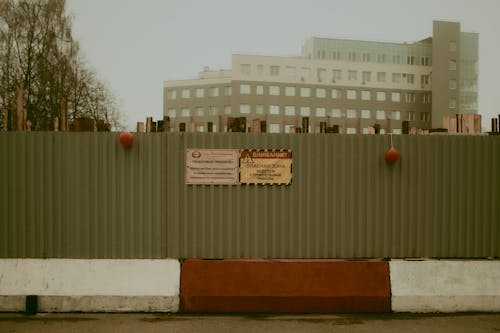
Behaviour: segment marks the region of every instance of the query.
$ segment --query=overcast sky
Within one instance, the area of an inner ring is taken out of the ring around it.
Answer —
[[[396,42],[408,42],[417,41],[432,35],[432,20],[460,21],[462,31],[479,33],[479,111],[483,117],[483,127],[489,131],[492,117],[500,114],[500,18],[500,0],[276,0],[67,0],[67,12],[73,16],[73,29],[75,38],[79,41],[86,60],[111,87],[118,99],[125,116],[127,129],[134,130],[137,121],[144,121],[146,116],[152,116],[156,119],[163,117],[163,80],[195,78],[205,65],[213,69],[230,68],[232,53],[247,54],[296,56],[300,54],[303,41],[311,36]]]

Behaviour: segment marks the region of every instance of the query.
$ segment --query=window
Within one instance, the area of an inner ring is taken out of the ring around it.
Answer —
[[[176,116],[176,110],[172,108],[171,108],[167,110],[167,116],[171,118],[175,118]]]
[[[215,106],[210,106],[208,109],[209,115],[218,115],[218,108]]]
[[[352,109],[348,109],[347,112],[346,117],[350,119],[357,118],[357,110]]]
[[[197,98],[205,97],[205,89],[201,88],[196,88],[196,89],[195,93]]]
[[[256,66],[257,70],[257,74],[259,75],[263,75],[264,71],[264,66],[262,65],[258,65]]]
[[[251,74],[251,68],[250,64],[241,64],[241,74],[245,76],[247,76]]]
[[[365,127],[365,128],[362,129],[362,134],[370,134],[369,131],[369,129]]]
[[[279,86],[269,86],[269,95],[274,96],[279,96],[280,94],[280,90]]]
[[[391,119],[396,120],[400,120],[400,111],[392,111],[391,114]]]
[[[231,114],[231,106],[227,105],[225,106],[224,107],[224,114],[229,115]]]
[[[392,58],[392,63],[395,64],[400,64],[401,60],[400,59],[400,55],[393,55]]]
[[[392,129],[392,134],[398,135],[402,134],[402,129]]]
[[[395,83],[400,83],[401,79],[401,74],[399,73],[392,73],[392,82]]]
[[[205,130],[205,126],[203,125],[198,125],[200,126],[196,126],[196,132],[204,132]]]
[[[300,89],[300,96],[303,97],[310,97],[310,88],[306,88],[304,87]]]
[[[341,118],[342,116],[341,110],[336,108],[331,110],[331,116],[335,118]]]
[[[352,80],[357,80],[357,71],[351,70],[349,70],[348,73],[348,80],[354,81]]]
[[[429,83],[429,75],[421,75],[421,88],[422,88],[426,87]]]
[[[421,112],[420,116],[421,114],[420,120],[425,122],[429,122],[430,120],[430,113],[428,112]]]
[[[296,67],[290,66],[286,66],[285,70],[286,72],[287,77],[290,79],[295,79],[296,75]]]
[[[428,66],[429,64],[429,57],[427,57],[421,56],[421,63],[419,63],[423,66]]]
[[[273,76],[279,76],[279,72],[280,68],[279,66],[270,66],[270,75]]]
[[[167,99],[176,99],[176,90],[169,90],[171,89],[167,90]]]
[[[271,123],[273,124],[269,124],[269,133],[280,133],[280,124],[279,124]]]
[[[295,87],[285,87],[285,96],[295,96]]]
[[[190,98],[190,89],[182,89],[181,93],[181,97],[184,98]]]
[[[264,114],[264,106],[262,105],[256,105],[255,112],[257,114]]]
[[[449,51],[452,52],[456,52],[457,50],[457,45],[456,41],[449,41]]]
[[[451,98],[449,101],[449,108],[451,109],[455,109],[456,107],[456,100],[455,98]]]
[[[453,90],[456,89],[456,81],[455,79],[451,79],[450,81],[449,79],[449,89]]]
[[[425,104],[430,104],[431,102],[431,94],[425,94],[423,95],[422,96],[422,103]]]
[[[368,82],[372,81],[371,80],[371,72],[367,71],[363,71],[362,73],[362,77],[363,83]]]
[[[370,62],[371,58],[371,57],[370,53],[363,53],[362,56],[363,62]]]
[[[302,67],[301,70],[301,79],[302,81],[307,80],[310,78],[310,73],[311,69],[307,67]]]
[[[367,101],[371,100],[371,92],[367,90],[363,90],[362,92],[361,90],[361,98],[362,100]]]
[[[240,94],[250,94],[251,92],[251,86],[248,84],[241,84],[240,87]]]
[[[346,130],[346,134],[355,134],[357,133],[357,129],[355,128],[347,128]]]
[[[386,93],[384,92],[377,92],[376,95],[376,100],[379,101],[385,101],[386,99]]]
[[[301,107],[300,110],[300,116],[304,116],[306,117],[310,116],[310,108],[308,107]]]
[[[232,94],[232,88],[231,86],[228,86],[224,87],[224,95],[227,96],[231,96]]]
[[[408,118],[406,118],[410,121],[414,121],[415,119],[415,111],[409,111],[408,114]]]
[[[189,117],[190,115],[190,109],[188,108],[185,108],[181,109],[181,116],[184,117]]]
[[[316,107],[316,117],[326,117],[326,109],[322,107],[318,107],[317,109]]]
[[[215,97],[219,96],[219,88],[217,87],[213,87],[209,88],[209,94],[211,97]]]
[[[335,60],[340,60],[340,51],[336,50],[338,51],[333,51],[332,54],[332,59]]]
[[[278,115],[280,114],[279,105],[270,105],[269,108],[269,114]]]
[[[361,118],[366,119],[370,119],[371,117],[371,111],[369,110],[361,110]]]
[[[394,102],[400,102],[401,100],[401,93],[399,92],[392,92],[391,95],[391,101]]]
[[[377,62],[380,63],[385,63],[385,54],[378,54],[377,57]]]
[[[196,116],[202,116],[200,117],[204,116],[204,109],[201,107],[197,107],[195,111]]]
[[[331,93],[331,97],[334,99],[336,99],[340,98],[340,90],[338,89],[332,89]]]
[[[332,79],[336,81],[337,80],[341,80],[342,78],[342,71],[338,69],[334,69],[333,71],[332,69]]]
[[[348,60],[351,61],[356,61],[356,53],[353,51],[349,51],[348,54]]]
[[[385,134],[386,133],[384,128],[380,128],[380,134]]]
[[[386,80],[386,73],[384,72],[377,72],[377,81],[380,82],[385,82]]]
[[[264,87],[261,85],[257,85],[256,88],[256,95],[263,95],[264,93]]]
[[[406,103],[414,103],[416,98],[416,97],[415,93],[406,93],[405,99],[406,101]]]
[[[408,84],[414,84],[415,76],[414,74],[407,74],[407,80]]]
[[[415,56],[407,56],[407,64],[410,65],[415,65]]]
[[[285,115],[288,116],[295,116],[295,106],[285,106]]]
[[[326,96],[326,89],[322,88],[316,88],[316,97],[321,98],[325,98]]]
[[[451,70],[455,71],[456,69],[456,60],[450,60],[449,63],[449,70]]]
[[[243,114],[249,114],[251,112],[250,107],[250,105],[248,104],[241,104],[240,107],[240,113]]]
[[[347,99],[351,100],[355,100],[357,97],[357,91],[355,90],[347,90]]]
[[[377,110],[376,113],[376,119],[379,120],[384,120],[386,118],[385,115],[385,111],[383,110]]]
[[[326,69],[322,68],[317,68],[317,78],[318,82],[325,82],[326,78]]]

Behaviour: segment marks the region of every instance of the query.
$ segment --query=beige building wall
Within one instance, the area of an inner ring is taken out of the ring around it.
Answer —
[[[443,117],[450,117],[460,112],[460,24],[452,22],[434,22],[433,37],[414,43],[386,43],[313,38],[305,42],[302,56],[288,57],[245,55],[233,54],[231,70],[212,71],[207,69],[199,73],[198,79],[191,80],[169,81],[164,82],[164,114],[170,117],[171,131],[206,131],[210,128],[214,131],[222,132],[227,131],[227,117],[246,117],[247,129],[253,128],[256,120],[266,121],[266,132],[288,133],[302,127],[304,117],[309,118],[309,132],[318,133],[322,123],[328,127],[338,125],[341,133],[368,133],[375,124],[380,124],[382,133],[402,133],[402,121],[410,121],[410,126],[425,129],[443,127]],[[356,52],[356,59],[346,59],[347,55]],[[338,51],[337,47],[348,47]],[[218,90],[216,97],[212,92]]]
[[[433,96],[432,107],[432,127],[436,128],[443,127],[443,118],[454,116],[460,112],[460,95],[459,91],[460,73],[460,24],[456,22],[433,21],[433,28],[432,53],[433,70],[432,75],[432,92]]]

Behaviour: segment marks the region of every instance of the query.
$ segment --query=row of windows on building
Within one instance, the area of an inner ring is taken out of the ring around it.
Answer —
[[[343,52],[339,50],[330,51],[322,50],[316,50],[316,58],[319,59],[345,60],[353,62],[366,62],[364,63],[374,62],[382,64],[405,64],[410,65],[431,66],[431,58],[428,56],[422,56],[418,57],[414,55],[409,55],[404,58],[404,56],[398,55],[390,55],[382,53],[374,54],[370,52],[359,52],[352,50]]]
[[[212,97],[219,97],[222,89],[224,96],[232,96],[232,86],[226,86],[222,88],[217,87],[199,88],[194,88],[194,96],[197,98],[204,98],[205,96]],[[191,88],[180,88],[180,97],[186,99],[191,97]],[[177,89],[167,89],[167,99],[172,100],[177,99]]]
[[[345,96],[342,96],[342,89],[334,88],[318,88],[287,86],[283,89],[279,86],[272,85],[267,87],[269,96],[281,96],[282,92],[287,97],[293,97],[297,96],[304,97],[313,97],[313,93],[316,98],[327,98],[328,95],[333,99],[340,99],[344,97],[348,100],[356,100],[360,99],[364,101],[370,101],[374,99],[377,101],[386,101],[390,99],[391,102],[402,102],[403,93],[399,92],[391,92],[379,91],[373,92],[369,90],[345,89]],[[265,90],[263,85],[257,85],[253,86],[249,84],[240,84],[239,91],[240,95],[251,95],[253,87],[255,95],[264,95]],[[415,103],[417,94],[412,92],[407,92],[403,94],[405,103]],[[204,88],[195,88],[195,97],[202,98],[206,95]],[[185,88],[181,90],[181,98],[190,98],[191,94],[191,89]],[[431,94],[422,94],[422,104],[431,104]],[[176,99],[176,90],[167,90],[167,99]],[[224,90],[230,94],[232,89],[226,89],[232,87],[225,87]],[[208,88],[210,92],[214,88]]]
[[[354,81],[358,81],[360,78],[363,83],[374,81],[382,83],[387,82],[387,72],[378,72],[351,70],[344,70],[336,68],[332,69],[320,68],[315,68],[315,77],[318,82],[330,82],[330,79],[334,83],[341,80]],[[269,68],[269,76],[280,76],[281,71],[281,67],[284,67],[285,77],[290,80],[297,80],[298,77],[303,81],[309,81],[312,77],[313,70],[309,67],[301,67],[298,69],[294,66],[285,66],[271,65]],[[408,73],[391,73],[391,83],[406,83],[410,85],[416,84],[416,74]],[[252,64],[241,64],[240,67],[242,76],[248,76],[252,75]],[[430,77],[427,73],[420,75],[420,84],[422,88],[430,84]],[[264,75],[264,65],[256,65],[256,75]],[[455,70],[456,68],[456,61],[455,63]]]
[[[401,102],[403,93],[399,92],[393,92],[377,91],[372,94],[371,90],[344,89],[345,95],[344,97],[349,100],[355,100],[360,99],[364,101],[370,101],[373,99],[373,95],[376,101],[385,101],[389,99],[393,102]],[[294,97],[298,95],[301,97],[313,97],[313,91],[316,98],[327,98],[328,93],[332,99],[341,99],[343,90],[335,88],[331,89],[323,88],[315,88],[305,87],[297,88],[293,86],[286,86],[284,89],[284,96],[289,97]],[[282,92],[280,86],[268,86],[268,92],[269,96],[281,96]],[[248,95],[252,94],[252,86],[249,84],[240,84],[240,95]],[[415,103],[417,94],[412,92],[404,93],[406,103]],[[255,85],[255,95],[264,95],[264,86],[260,85]],[[422,94],[422,104],[430,104],[431,100],[431,94]]]
[[[266,113],[266,107],[263,105],[256,105],[253,110],[251,104],[239,104],[239,113],[243,115],[250,114],[254,111],[256,115],[262,115],[266,114],[273,115],[298,116],[307,117],[313,116],[318,117],[346,118],[347,119],[371,119],[384,120],[388,119],[397,120],[401,120],[402,111],[373,110],[365,109],[360,110],[354,109],[348,109],[344,110],[337,108],[329,110],[323,107],[317,107],[313,111],[311,107],[304,106],[300,107],[289,105],[282,107],[278,105],[269,105]],[[214,116],[219,116],[219,109],[214,106],[210,106],[206,113],[204,108],[200,107],[194,108],[194,112],[189,108],[181,108],[179,112],[175,109],[171,108],[167,110],[167,114],[170,118],[181,117],[189,117],[194,116],[203,117],[207,115]],[[406,120],[413,121],[418,120],[428,122],[430,121],[430,112],[425,112],[407,111],[403,113]],[[224,106],[224,115],[232,115],[232,110],[231,106]],[[419,113],[420,117],[416,118]]]
[[[382,53],[376,53],[376,55],[371,52],[356,51],[352,50],[345,51],[335,50],[329,51],[322,49],[317,50],[315,55],[317,59],[323,59],[342,60],[368,62],[374,62],[382,64],[403,64],[412,65],[431,66],[431,56],[424,56],[406,55],[406,63],[404,56],[398,55],[399,54],[390,55]],[[457,52],[457,42],[451,39],[448,43],[448,48],[449,52]]]
[[[296,127],[295,125],[274,123],[270,123],[268,126],[268,133],[294,133]],[[358,132],[363,134],[374,134],[374,129],[370,127],[366,127],[362,128],[360,132],[358,130],[358,128],[352,127],[348,127],[341,129],[341,133],[350,134],[358,134]],[[386,131],[386,128],[380,128],[380,133],[385,135],[387,131],[393,134],[402,134],[402,129],[398,128],[391,129]],[[193,124],[194,126],[193,130],[197,132],[205,132],[205,125],[201,124]],[[315,129],[314,133],[320,133],[320,127],[318,126],[313,127],[312,125],[309,125],[309,133],[313,133],[313,129]],[[217,133],[217,125],[212,123],[212,131]],[[223,127],[224,132],[227,132],[227,126]]]

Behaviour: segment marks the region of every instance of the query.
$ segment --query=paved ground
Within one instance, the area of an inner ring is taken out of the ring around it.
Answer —
[[[197,315],[161,314],[40,314],[33,316],[26,316],[19,314],[0,313],[0,333],[43,332],[57,333],[62,332],[115,332],[120,333],[139,332],[143,333],[158,332],[253,332],[261,333],[268,332],[420,332],[500,332],[500,314],[458,314],[448,315],[388,314],[365,315],[354,314],[344,315],[322,314],[280,315],[272,314],[250,315],[214,315],[203,314]]]

